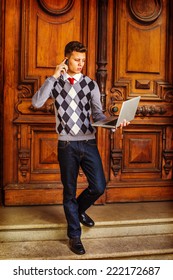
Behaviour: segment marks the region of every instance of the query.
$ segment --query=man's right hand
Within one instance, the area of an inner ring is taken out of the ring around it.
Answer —
[[[55,73],[54,71],[53,77],[57,79],[60,75],[65,73],[66,71],[67,73],[68,67],[65,63],[65,62],[67,58],[65,58],[60,64],[56,66]]]

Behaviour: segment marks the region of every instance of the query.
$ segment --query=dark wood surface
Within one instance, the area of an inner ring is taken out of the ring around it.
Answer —
[[[52,100],[48,100],[42,108],[36,110],[31,104],[31,98],[47,77],[53,74],[55,66],[64,59],[64,45],[71,40],[79,40],[88,46],[88,52],[84,73],[97,80],[101,91],[101,99],[105,115],[118,115],[122,102],[135,96],[141,95],[141,99],[135,119],[127,128],[119,129],[113,133],[106,129],[99,128],[97,132],[97,142],[102,159],[107,182],[107,190],[98,203],[103,203],[127,201],[141,201],[172,200],[173,188],[172,168],[173,162],[173,28],[173,2],[169,0],[157,1],[136,1],[104,0],[100,1],[88,0],[55,1],[48,0],[44,1],[28,0],[18,1],[2,0],[0,12],[1,18],[0,30],[2,39],[0,45],[0,107],[1,119],[0,128],[2,137],[0,141],[1,151],[1,188],[4,198],[0,200],[6,205],[47,204],[62,203],[62,188],[59,165],[57,159],[57,141],[58,137],[55,131],[55,120]],[[78,179],[78,194],[86,187],[87,181],[81,169]]]

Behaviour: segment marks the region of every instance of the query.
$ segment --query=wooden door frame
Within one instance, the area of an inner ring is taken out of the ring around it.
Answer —
[[[107,37],[108,23],[107,19],[108,9],[109,0],[97,0],[98,10],[98,34],[97,41],[98,39],[97,58],[97,81],[100,88],[101,94],[101,98],[104,112],[106,109],[106,91],[107,73],[107,69],[106,67],[108,62],[107,51],[108,46],[107,41]],[[3,74],[4,70],[3,66],[4,52],[4,46],[3,42],[4,36],[4,23],[5,11],[4,7],[6,1],[2,0],[0,6],[0,18],[1,16],[0,23],[0,131],[3,136],[3,104],[4,79]],[[173,1],[169,0],[168,4],[169,6],[169,17],[171,21],[169,25],[169,51],[168,50],[169,57],[168,62],[169,62],[167,75],[167,79],[171,85],[173,82],[173,78],[172,74],[173,62],[173,22],[172,18],[173,14]],[[3,137],[1,137],[0,140],[0,205],[3,201],[3,197],[2,193],[3,189]],[[106,148],[102,149],[103,147],[101,141],[98,144],[101,152],[101,156],[105,159],[107,155],[103,152]],[[116,0],[113,4],[116,5]],[[172,94],[172,91],[169,93]],[[107,136],[106,134],[105,140]],[[99,47],[102,46],[102,48]],[[109,172],[109,170],[106,171]]]
[[[3,67],[3,59],[4,47],[3,43],[4,33],[4,0],[2,0],[0,6],[0,135],[4,136],[3,135],[3,88],[4,84]],[[3,161],[3,137],[0,137],[0,205],[2,205],[3,201]]]

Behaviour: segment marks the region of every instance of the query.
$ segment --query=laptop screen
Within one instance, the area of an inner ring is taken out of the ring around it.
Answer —
[[[116,116],[112,117],[109,117],[105,120],[96,122],[91,125],[95,126],[99,126],[107,128],[114,128],[119,127],[121,123],[123,123],[124,120],[129,121],[133,120],[135,116],[139,102],[140,98],[140,96],[124,101],[121,108],[118,118]]]

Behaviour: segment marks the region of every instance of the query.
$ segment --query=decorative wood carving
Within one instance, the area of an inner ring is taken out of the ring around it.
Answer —
[[[26,98],[31,98],[32,97],[32,93],[31,88],[29,85],[22,85],[22,84],[18,86],[19,93],[18,94],[19,99]]]
[[[131,130],[124,131],[123,138],[123,145],[125,148],[123,159],[122,168],[123,171],[126,172],[144,173],[149,171],[153,173],[157,177],[158,172],[161,172],[161,160],[160,162],[161,156],[162,146],[161,142],[162,138],[162,129],[152,129],[147,128],[140,131],[131,129]]]
[[[167,113],[167,111],[165,107],[163,106],[158,106],[152,105],[150,106],[145,105],[141,106],[138,106],[136,113],[136,115],[149,116],[159,115],[163,115]],[[111,99],[111,103],[108,108],[110,115],[117,115],[117,113],[119,110],[119,105],[118,105],[116,97],[112,97]],[[120,98],[119,100],[121,100]]]
[[[128,91],[130,85],[130,81],[124,81],[124,82],[123,86],[122,83],[120,81],[116,83],[115,84],[111,89],[110,91],[111,93],[110,98],[110,102],[108,106],[108,111],[110,115],[113,115],[118,112],[117,101],[122,101],[126,99],[126,95]]]
[[[163,152],[163,156],[165,160],[164,168],[166,175],[168,175],[172,169],[173,157],[173,151],[171,150],[164,150]]]
[[[150,80],[139,80],[139,79],[135,81],[136,90],[137,89],[150,89]]]
[[[130,11],[134,19],[142,23],[147,24],[145,23],[150,24],[154,21],[160,16],[162,9],[162,0],[145,0],[145,4],[143,0],[130,0],[128,1],[127,1],[129,8]]]
[[[113,103],[118,100],[120,100],[120,101],[124,100],[124,93],[123,89],[114,87],[111,89],[112,96],[111,99],[111,103]]]
[[[28,172],[29,172],[29,166],[30,154],[30,150],[28,149],[22,149],[18,151],[18,158],[19,156],[20,165],[19,169],[21,173],[22,177],[26,177]]]
[[[40,126],[35,126],[31,127],[32,142],[31,147],[32,151],[31,172],[31,180],[38,181],[40,181],[40,179],[47,181],[48,179],[46,178],[49,178],[51,183],[51,180],[54,180],[54,182],[59,181],[60,183],[60,175],[59,166],[57,158],[57,134],[55,131],[55,126],[53,125],[49,125],[49,127],[45,125],[42,126],[38,125]]]
[[[41,165],[48,164],[57,164],[57,139],[51,138],[43,139],[45,138],[41,139],[39,144],[40,148],[40,160],[39,164],[43,164]]]
[[[46,104],[41,107],[42,108],[37,108],[33,106],[34,105],[29,106],[29,110],[33,112],[37,112],[48,113],[54,114],[54,103],[49,103],[51,104],[46,103]]]
[[[163,81],[157,81],[153,84],[155,85],[154,90],[155,94],[156,92],[158,96],[159,97],[165,101],[169,103],[172,103],[173,101],[173,85],[167,82]]]
[[[38,0],[39,3],[44,10],[49,13],[53,15],[62,15],[68,12],[72,7],[74,3],[74,0],[62,1],[55,1]]]
[[[106,89],[107,71],[106,67],[107,63],[107,12],[108,0],[99,0],[98,3],[98,54],[97,63],[98,67],[97,72],[97,81],[100,89],[101,95],[101,99],[103,111],[106,111]]]
[[[153,106],[149,106],[143,105],[145,106],[139,106],[137,109],[136,115],[140,115],[144,116],[151,115],[149,116],[157,114],[162,115],[166,113],[167,112],[165,108],[162,106],[157,106],[151,105]]]
[[[121,170],[122,156],[122,150],[114,149],[112,149],[111,152],[111,167],[115,177],[117,176],[119,171]]]
[[[173,103],[173,87],[172,89],[165,91],[164,96],[163,96],[166,102],[171,103]]]

